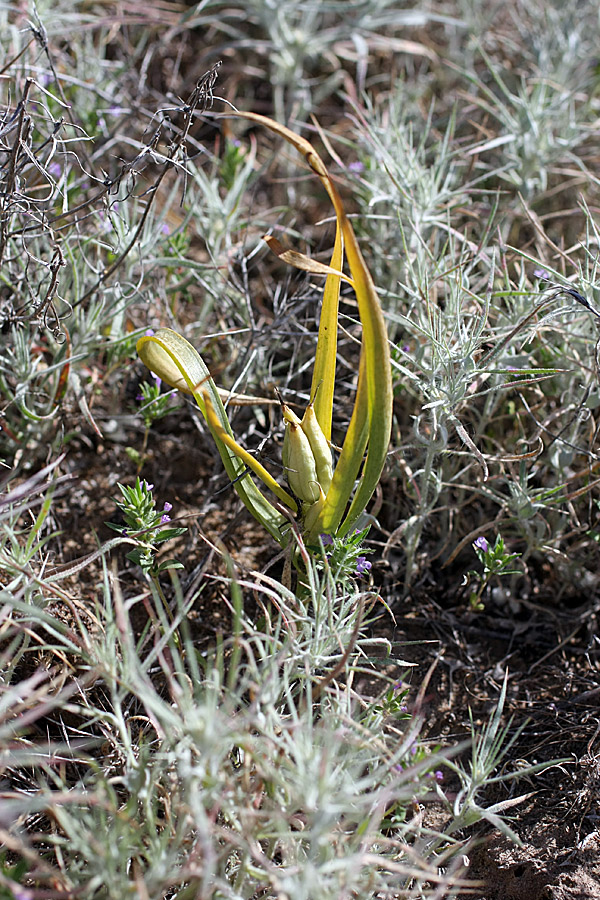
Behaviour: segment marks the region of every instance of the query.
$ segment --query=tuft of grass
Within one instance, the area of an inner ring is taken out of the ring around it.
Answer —
[[[173,580],[176,602],[170,619],[155,588],[125,600],[117,576],[105,568],[103,588],[94,610],[79,616],[71,629],[52,616],[54,583],[39,579],[47,599],[45,608],[3,593],[5,626],[44,643],[48,670],[63,669],[63,687],[52,697],[52,709],[69,711],[69,722],[52,748],[30,743],[35,791],[13,790],[6,798],[21,821],[38,827],[38,833],[17,847],[28,864],[44,855],[44,867],[26,867],[22,882],[45,886],[49,877],[84,897],[125,895],[131,888],[132,872],[137,890],[155,896],[189,897],[216,890],[224,897],[251,897],[258,890],[283,890],[290,896],[335,897],[344,889],[370,894],[382,889],[411,889],[414,896],[427,896],[427,886],[449,882],[438,866],[448,865],[460,846],[426,840],[414,808],[417,799],[431,794],[433,773],[445,762],[441,755],[418,750],[418,719],[390,716],[393,707],[359,691],[360,672],[376,672],[370,659],[379,646],[393,662],[388,642],[370,638],[364,630],[364,610],[373,598],[352,588],[340,594],[329,569],[321,575],[307,557],[307,585],[296,597],[270,577],[234,578],[230,585],[231,634],[206,656],[198,655],[187,621],[190,606]],[[256,592],[265,617],[256,624],[242,612],[241,593],[248,582]],[[140,603],[147,607],[156,625],[138,637],[131,620]],[[56,824],[50,832],[39,828],[45,816]],[[11,752],[14,767],[26,764]],[[44,706],[38,715],[54,718]]]

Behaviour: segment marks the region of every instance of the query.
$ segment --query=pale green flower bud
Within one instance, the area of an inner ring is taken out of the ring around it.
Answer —
[[[302,429],[309,441],[314,458],[318,481],[324,493],[327,495],[333,476],[332,454],[326,438],[319,424],[314,409],[314,401],[307,406],[301,422]]]
[[[298,499],[304,503],[314,504],[319,498],[320,492],[314,456],[308,439],[300,426],[288,420],[286,426],[286,432],[287,444],[284,462],[288,482],[292,490]]]

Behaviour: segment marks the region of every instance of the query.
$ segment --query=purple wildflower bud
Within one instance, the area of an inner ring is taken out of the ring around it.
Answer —
[[[410,752],[412,756],[415,756],[417,752],[417,748],[418,749],[416,744],[413,744],[410,749]]]
[[[437,770],[434,772],[434,776],[437,782],[443,782],[444,780],[444,775],[442,771],[441,770]]]
[[[473,546],[478,549],[482,550],[484,553],[488,552],[489,546],[487,541],[484,536],[480,536],[474,541]]]
[[[164,510],[164,512],[170,512],[173,508],[172,504],[167,501],[166,501],[163,508]]]
[[[171,521],[171,519],[169,515],[165,514],[163,514],[160,520],[160,525],[166,524]]]
[[[156,333],[155,332],[154,330],[149,328],[144,332],[145,336],[152,336]]]
[[[329,545],[333,545],[333,538],[328,534],[321,534],[320,537],[322,542],[325,546]]]
[[[402,680],[399,680],[394,683],[393,687],[394,691],[398,692],[402,690],[404,686]]]
[[[363,162],[359,160],[351,161],[348,166],[348,170],[355,173],[362,173],[365,167]]]
[[[160,378],[158,375],[154,374],[153,373],[153,377],[156,387],[159,388],[160,388],[161,383],[162,383]]]
[[[57,162],[51,162],[48,166],[48,171],[51,176],[56,179],[60,177],[62,173],[62,166]]]
[[[34,895],[33,892],[21,886],[17,885],[17,883],[10,881],[10,891],[15,900],[33,900]]]
[[[399,707],[399,711],[403,713],[407,712],[408,711],[408,707],[406,705],[402,705]]]
[[[409,344],[405,344],[402,348],[402,352],[406,354],[410,352],[410,346]]]
[[[366,559],[363,555],[357,558],[356,565],[356,575],[360,576],[364,575],[369,572],[372,567],[372,563]]]
[[[140,402],[144,400],[143,394],[140,391],[138,394],[137,392],[135,399]]]
[[[161,226],[161,233],[165,235],[169,235],[171,232],[170,226],[165,222],[163,222]]]
[[[154,488],[154,484],[150,484],[145,479],[143,482],[144,487],[145,485],[146,490],[150,491]]]
[[[540,268],[536,268],[534,271],[534,277],[541,279],[548,280],[550,276],[549,277],[549,273],[545,270]]]
[[[399,773],[402,773],[404,770],[403,766],[400,764],[395,764],[393,768]]]

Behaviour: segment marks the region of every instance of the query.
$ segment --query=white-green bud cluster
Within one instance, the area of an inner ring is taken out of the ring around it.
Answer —
[[[306,517],[315,517],[319,512],[331,483],[333,472],[332,457],[330,447],[317,419],[312,401],[307,407],[301,420],[286,404],[282,404],[282,411],[286,425],[282,454],[283,463],[290,488],[301,503],[306,526]]]

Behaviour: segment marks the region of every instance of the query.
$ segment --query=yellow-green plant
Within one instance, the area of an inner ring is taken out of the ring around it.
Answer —
[[[137,352],[147,367],[169,385],[194,396],[212,434],[228,474],[244,504],[282,546],[286,544],[289,514],[299,515],[306,542],[314,542],[321,532],[342,537],[352,529],[374,492],[382,472],[390,437],[392,412],[392,384],[387,332],[377,292],[338,192],[320,157],[308,141],[268,118],[252,113],[238,114],[265,126],[297,148],[322,183],[333,205],[336,217],[336,235],[330,267],[316,263],[299,253],[284,250],[273,238],[267,242],[289,264],[326,276],[311,392],[311,402],[301,420],[284,403],[282,407],[286,426],[283,461],[292,495],[279,485],[259,461],[235,440],[219,393],[202,358],[188,341],[167,327],[138,340]],[[337,463],[333,468],[330,447],[334,396],[340,280],[349,282],[355,291],[362,328],[362,339],[355,404]],[[288,517],[271,503],[250,477],[243,477],[249,468],[289,511]],[[342,274],[344,252],[347,258],[351,277]]]

